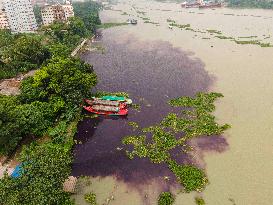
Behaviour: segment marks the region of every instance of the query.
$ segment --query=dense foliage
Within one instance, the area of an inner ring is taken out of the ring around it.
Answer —
[[[1,115],[0,124],[0,154],[7,154],[14,150],[18,143],[25,135],[29,135],[42,136],[46,132],[49,127],[53,125],[53,121],[56,117],[56,113],[52,109],[52,105],[48,103],[44,102],[40,102],[36,101],[29,104],[20,104],[18,97],[12,97],[4,96],[0,95],[0,117]]]
[[[39,67],[44,61],[50,57],[50,53],[46,47],[42,42],[42,38],[38,35],[28,34],[12,34],[8,31],[4,30],[0,30],[0,39],[1,43],[0,52],[0,79],[11,77],[17,74],[17,73],[39,68]]]
[[[92,205],[97,205],[96,198],[96,197],[95,193],[91,192],[92,193],[85,194],[84,199],[85,197],[86,202],[87,202]]]
[[[25,149],[22,155],[22,161],[24,161],[21,171],[24,173],[16,179],[5,176],[4,179],[0,180],[0,204],[11,205],[15,204],[26,205],[66,204],[70,204],[69,195],[65,194],[62,189],[62,185],[64,181],[70,174],[70,169],[69,167],[71,162],[70,149],[50,143],[47,143],[42,145],[33,145]]]
[[[56,109],[64,107],[64,106],[77,105],[81,102],[84,97],[88,95],[91,87],[95,85],[97,81],[96,76],[92,68],[89,64],[83,63],[80,59],[57,57],[59,58],[54,58],[45,66],[36,72],[34,76],[27,79],[22,85],[21,90],[22,92],[21,97],[24,102],[31,102],[37,100],[49,102],[54,101],[59,105]]]
[[[71,159],[71,151],[73,144],[73,137],[76,131],[78,122],[80,118],[82,98],[88,97],[90,89],[97,83],[96,75],[93,71],[92,66],[85,63],[79,59],[70,57],[70,53],[82,37],[88,37],[88,31],[83,22],[80,18],[76,17],[71,19],[69,24],[55,23],[48,28],[41,29],[42,34],[18,34],[14,35],[7,31],[0,31],[0,78],[6,77],[24,71],[34,68],[41,68],[35,75],[24,80],[21,85],[21,93],[18,97],[8,96],[0,96],[0,154],[8,155],[15,149],[19,142],[30,136],[36,140],[26,147],[25,147],[20,160],[22,163],[21,175],[17,178],[13,178],[6,176],[0,180],[0,204],[24,205],[47,205],[72,204],[68,194],[63,192],[63,182],[70,175]],[[6,73],[6,68],[12,64],[15,68],[13,73]],[[45,137],[40,142],[36,139],[41,136]]]
[[[194,98],[188,97],[182,97],[174,99],[169,102],[171,106],[183,108],[181,114],[170,113],[157,125],[142,129],[142,134],[135,136],[128,136],[123,139],[123,144],[128,145],[133,145],[133,151],[127,151],[128,158],[132,159],[136,156],[142,158],[147,157],[154,163],[166,163],[169,165],[169,169],[174,173],[178,180],[183,186],[187,192],[194,191],[201,191],[208,182],[203,170],[197,168],[192,165],[178,165],[172,157],[170,152],[176,148],[180,148],[185,152],[184,148],[187,147],[186,140],[197,137],[216,135],[222,134],[225,130],[229,128],[229,124],[222,125],[218,125],[215,120],[215,117],[211,114],[215,109],[214,103],[216,99],[224,95],[217,93],[198,93]]]
[[[158,201],[158,205],[172,205],[174,203],[175,199],[173,195],[171,194],[173,193],[167,192],[162,192],[159,196]]]
[[[273,1],[263,0],[228,0],[227,3],[228,1],[228,6],[232,7],[249,8],[258,8],[269,9],[273,9]]]
[[[97,25],[101,24],[101,23],[98,12],[101,7],[101,5],[95,2],[91,1],[87,1],[83,2],[74,2],[73,4],[75,15],[81,18],[83,21],[85,25],[88,30],[94,32],[96,28]]]

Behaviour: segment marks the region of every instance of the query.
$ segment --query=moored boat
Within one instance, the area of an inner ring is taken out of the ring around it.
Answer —
[[[119,109],[119,108],[116,110],[111,111],[109,108],[109,110],[105,110],[105,106],[103,107],[99,106],[101,107],[95,106],[83,106],[84,109],[92,113],[101,115],[118,116],[126,116],[128,113],[128,109],[124,108],[125,109]]]

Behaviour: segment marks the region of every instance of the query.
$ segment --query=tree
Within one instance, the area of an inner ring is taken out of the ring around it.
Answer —
[[[71,17],[69,20],[69,24],[68,29],[69,33],[73,35],[77,35],[81,37],[85,37],[87,35],[87,31],[84,23],[82,19],[78,17]]]
[[[48,103],[44,102],[40,102],[36,101],[29,104],[20,104],[18,97],[4,96],[1,95],[0,98],[0,153],[3,154],[10,154],[16,147],[21,140],[25,137],[29,135],[33,135],[37,137],[42,136],[53,123],[56,116],[57,111],[54,111],[54,106]]]
[[[21,89],[22,93],[21,96],[23,101],[28,102],[38,100],[50,102],[52,98],[57,97],[61,98],[65,102],[67,103],[67,106],[72,105],[78,105],[82,100],[84,98],[89,95],[90,89],[97,83],[96,75],[93,71],[92,66],[83,62],[79,59],[58,57],[53,59],[47,64],[49,65],[43,67],[32,77],[23,82]]]
[[[56,145],[52,143],[46,143],[41,145],[37,145],[33,144],[29,147],[24,149],[21,159],[24,163],[22,163],[21,174],[18,178],[14,179],[7,176],[0,180],[0,204],[11,205],[63,205],[72,204],[68,194],[63,192],[63,183],[69,175],[70,171],[71,158],[70,149],[64,146]]]
[[[39,37],[32,35],[23,35],[18,38],[9,46],[5,49],[4,49],[2,58],[3,58],[6,63],[17,68],[17,70],[22,71],[26,71],[32,69],[38,68],[45,60],[49,58],[49,53],[45,46],[41,44],[41,40]]]

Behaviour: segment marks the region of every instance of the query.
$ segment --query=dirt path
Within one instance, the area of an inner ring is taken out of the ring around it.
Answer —
[[[25,74],[20,74],[17,76],[13,78],[8,79],[4,79],[0,81],[0,94],[7,95],[16,95],[20,94],[20,89],[19,89],[21,81],[26,78],[30,76],[33,76],[37,70],[32,70]]]

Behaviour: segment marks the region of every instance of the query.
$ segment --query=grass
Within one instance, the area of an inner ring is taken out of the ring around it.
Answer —
[[[188,24],[180,24],[172,23],[168,25],[171,25],[169,26],[177,27],[181,29],[188,28],[192,25]]]
[[[273,45],[269,43],[264,43],[257,40],[242,41],[238,40],[234,40],[235,43],[243,45],[258,45],[262,47],[273,47]]]
[[[233,37],[229,37],[222,35],[219,35],[215,36],[216,38],[223,39],[235,39]]]
[[[216,34],[221,35],[222,33],[222,32],[217,30],[211,29],[207,29],[206,31],[212,34]]]
[[[159,23],[150,21],[144,21],[144,23],[149,24],[159,25]]]
[[[167,22],[170,23],[176,23],[176,21],[171,19],[167,19]]]
[[[125,21],[124,23],[104,23],[98,26],[98,28],[105,29],[107,29],[113,27],[119,26],[128,25]]]

